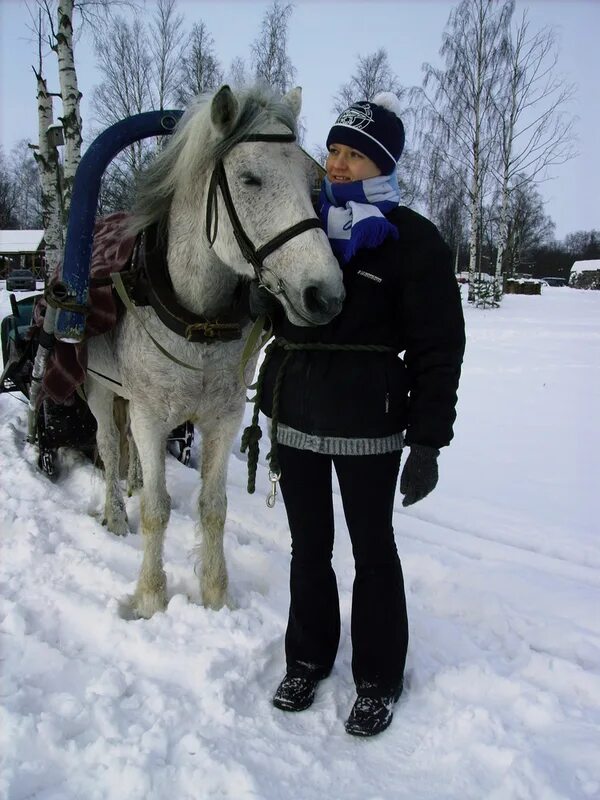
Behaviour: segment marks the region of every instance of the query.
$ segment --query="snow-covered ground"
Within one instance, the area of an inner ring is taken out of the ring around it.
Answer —
[[[226,546],[234,607],[217,612],[202,609],[191,563],[198,482],[196,472],[168,458],[168,483],[174,504],[165,548],[170,600],[167,611],[148,621],[127,621],[120,616],[120,600],[133,591],[141,556],[140,536],[116,539],[102,527],[103,479],[99,472],[74,451],[62,451],[60,478],[53,484],[36,470],[34,449],[24,444],[27,409],[13,396],[0,396],[0,468],[2,695],[0,796],[9,800],[357,800],[568,800],[600,797],[600,505],[600,292],[544,288],[542,296],[507,296],[499,310],[479,311],[467,307],[468,342],[454,443],[440,455],[440,484],[434,494],[413,508],[403,509],[398,495],[394,524],[406,579],[411,629],[407,684],[390,729],[374,740],[357,740],[344,733],[343,723],[353,700],[348,623],[353,564],[340,506],[335,557],[345,625],[335,671],[321,686],[313,708],[294,716],[273,709],[269,697],[283,673],[283,634],[287,611],[288,535],[282,502],[270,511],[263,500],[269,486],[264,465],[259,468],[257,495],[246,495],[246,465],[236,446],[231,458]],[[139,497],[126,504],[134,532],[139,527]],[[8,294],[0,289],[0,317],[8,312]]]

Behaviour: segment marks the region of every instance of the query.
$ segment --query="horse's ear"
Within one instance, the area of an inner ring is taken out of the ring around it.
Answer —
[[[211,105],[211,119],[213,124],[223,135],[227,134],[233,125],[237,115],[238,109],[238,102],[233,93],[228,85],[223,85],[214,96]]]
[[[281,100],[290,107],[295,117],[298,118],[302,104],[302,87],[295,87],[288,92]]]

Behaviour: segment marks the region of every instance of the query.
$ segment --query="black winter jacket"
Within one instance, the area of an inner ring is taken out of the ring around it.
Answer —
[[[451,253],[433,223],[402,205],[385,216],[398,227],[399,240],[388,239],[377,248],[360,250],[343,268],[346,297],[341,313],[325,326],[301,327],[292,325],[283,314],[275,315],[274,334],[293,342],[389,345],[394,353],[322,351],[294,351],[286,367],[280,396],[279,422],[303,432],[323,436],[373,438],[406,431],[406,443],[442,447],[451,441],[459,378],[465,343],[464,323],[459,290],[453,271]],[[266,367],[260,411],[272,417],[273,387],[285,351],[277,347]]]

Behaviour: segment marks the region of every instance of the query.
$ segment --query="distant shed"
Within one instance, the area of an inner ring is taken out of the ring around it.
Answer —
[[[600,290],[600,259],[575,261],[570,271],[569,282],[569,286],[575,288]]]
[[[30,269],[39,279],[44,277],[44,230],[0,230],[0,277],[5,278],[12,269],[23,268]]]

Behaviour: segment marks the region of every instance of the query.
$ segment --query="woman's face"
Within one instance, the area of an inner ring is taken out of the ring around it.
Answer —
[[[361,152],[345,145],[332,143],[329,147],[329,152],[326,162],[326,170],[327,176],[332,183],[338,183],[360,181],[381,175],[381,171],[373,161]]]

